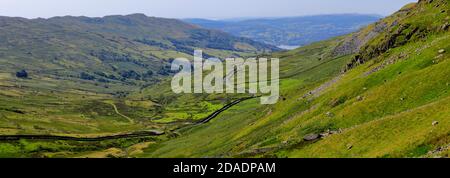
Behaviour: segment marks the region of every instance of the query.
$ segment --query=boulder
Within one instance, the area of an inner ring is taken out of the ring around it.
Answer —
[[[446,52],[445,49],[441,49],[437,52],[440,54],[442,54]]]
[[[333,135],[334,134],[338,134],[342,132],[339,131],[330,131],[330,134]]]
[[[164,131],[156,130],[150,130],[146,131],[143,131],[152,135],[162,135],[166,133]],[[176,132],[173,132],[174,135],[178,135],[179,137],[180,134]]]
[[[326,133],[321,133],[320,136],[322,138],[328,137],[330,134],[329,132],[324,132]]]
[[[440,59],[444,57],[444,55],[442,54],[437,55],[434,59]],[[435,63],[437,62],[433,60],[433,63]]]
[[[328,112],[325,114],[326,116],[332,118],[330,117],[334,117],[334,114],[330,112]]]
[[[357,98],[357,101],[362,101],[363,99],[363,97],[361,96],[357,96],[356,100]]]
[[[16,73],[16,77],[21,78],[28,78],[28,74],[26,70],[22,70],[17,72]]]
[[[435,126],[439,124],[439,122],[437,121],[433,121],[432,124],[432,126]]]
[[[305,136],[304,139],[306,141],[314,141],[320,139],[320,135],[318,134],[309,134]]]

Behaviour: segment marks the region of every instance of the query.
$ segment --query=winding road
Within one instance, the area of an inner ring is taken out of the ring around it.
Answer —
[[[55,140],[78,141],[99,141],[112,140],[126,138],[137,138],[153,136],[157,136],[164,135],[166,132],[152,131],[143,131],[141,132],[137,132],[125,134],[121,134],[105,136],[97,137],[74,137],[68,136],[46,135],[0,135],[0,141],[11,141],[23,139],[32,140]],[[204,124],[209,122],[218,116],[218,115],[232,107],[242,102],[251,99],[258,97],[248,97],[239,99],[238,99],[226,105],[220,109],[214,112],[207,117],[193,124],[197,125]],[[113,105],[117,113],[118,113],[117,108]]]
[[[220,109],[214,112],[207,117],[195,123],[198,124],[196,125],[203,124],[210,122],[213,119],[217,117],[218,115],[232,107],[244,101],[255,98],[257,97],[248,97],[246,98],[242,98],[234,101],[226,105]]]

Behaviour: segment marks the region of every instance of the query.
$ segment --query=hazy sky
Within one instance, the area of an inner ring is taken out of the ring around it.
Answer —
[[[0,0],[0,16],[15,16],[31,18],[42,17],[64,16],[65,15],[99,17],[107,15],[142,13],[151,16],[174,18],[225,18],[248,17],[266,17],[297,16],[321,14],[350,13],[358,13],[388,15],[394,12],[409,2],[417,2],[417,0]]]

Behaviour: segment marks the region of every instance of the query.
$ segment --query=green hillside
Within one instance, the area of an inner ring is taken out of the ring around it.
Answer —
[[[410,4],[395,14],[361,31],[343,38],[319,43],[292,51],[273,55],[282,58],[282,95],[284,100],[273,106],[260,106],[257,100],[246,101],[231,109],[212,122],[192,129],[184,130],[181,137],[150,146],[142,156],[147,157],[437,157],[448,157],[450,133],[450,112],[449,108],[450,74],[448,57],[449,45],[449,1],[421,1],[417,4]],[[347,53],[341,49],[347,49]]]
[[[0,135],[22,135],[26,134],[43,135],[57,135],[81,137],[96,137],[152,130],[160,131],[167,127],[151,120],[162,117],[160,111],[162,107],[158,98],[141,97],[127,98],[134,93],[138,93],[144,88],[155,85],[174,74],[170,69],[170,63],[174,58],[181,57],[192,58],[194,48],[204,50],[205,56],[227,57],[232,56],[251,56],[279,49],[272,46],[259,43],[243,38],[234,37],[222,32],[203,29],[177,20],[149,17],[139,14],[124,16],[109,16],[102,18],[74,17],[58,17],[47,19],[32,19],[5,17],[0,17]],[[215,108],[208,101],[201,104],[212,107],[198,114],[207,115]],[[0,151],[0,156],[9,156],[9,151]],[[29,157],[29,153],[22,153],[17,156]],[[41,155],[36,149],[31,153]],[[90,145],[90,149],[98,149]],[[11,144],[5,144],[6,149]],[[15,149],[20,152],[25,149]]]
[[[55,79],[48,75],[37,75],[32,72],[29,78],[18,78],[14,76],[14,62],[9,64],[12,71],[0,74],[0,134],[5,135],[24,135],[29,134],[67,136],[78,138],[97,138],[103,136],[134,133],[140,131],[165,132],[157,136],[137,137],[95,141],[19,139],[0,139],[0,157],[281,157],[449,157],[450,137],[450,63],[448,54],[450,50],[450,5],[448,0],[422,0],[415,4],[409,4],[396,13],[354,33],[305,46],[294,50],[261,55],[280,58],[280,86],[281,98],[276,105],[261,105],[258,98],[244,100],[226,110],[208,122],[199,124],[202,119],[241,98],[249,97],[245,95],[207,94],[192,94],[188,95],[174,94],[170,91],[169,79],[158,73],[155,79],[156,85],[147,85],[132,72],[126,73],[135,78],[119,82],[114,86],[112,81],[107,87],[98,84],[98,75],[93,79],[88,74],[83,77],[91,80],[88,88],[85,80]],[[120,28],[99,28],[94,25],[79,28],[95,33],[102,31],[105,35],[121,36]],[[102,19],[90,19],[87,23],[100,23],[108,27],[110,17]],[[144,32],[135,31],[135,35],[124,38],[147,38]],[[223,56],[233,54],[235,50],[215,49]],[[237,50],[239,55],[251,55],[257,51]],[[114,24],[128,22],[118,17]],[[53,23],[60,23],[57,18],[47,20]],[[70,27],[72,22],[68,21],[63,27]],[[11,54],[10,61],[17,54]],[[31,54],[40,54],[37,50]],[[136,84],[124,84],[131,81]]]

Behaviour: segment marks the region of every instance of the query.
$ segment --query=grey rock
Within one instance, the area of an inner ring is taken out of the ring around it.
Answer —
[[[438,55],[433,59],[439,59],[444,57],[444,54],[440,54]],[[433,63],[435,63],[437,62],[433,60]]]
[[[328,117],[334,117],[334,114],[330,112],[327,112],[325,115]]]
[[[439,124],[439,122],[437,121],[433,121],[432,124],[432,126],[435,126]]]
[[[447,30],[449,28],[450,24],[448,22],[446,23],[443,25],[442,25],[441,29],[443,30]]]
[[[339,131],[330,131],[330,134],[333,134],[331,135],[335,134],[339,134],[341,132]]]
[[[345,38],[332,52],[333,57],[334,56],[341,56],[356,53],[369,41],[374,38],[388,27],[386,23],[381,23],[377,22],[379,23],[375,23],[375,26],[373,30],[366,34],[362,33],[363,32],[358,32],[350,36]]]
[[[357,101],[362,101],[363,99],[363,97],[361,96],[357,96],[356,100],[357,98]]]
[[[327,137],[331,134],[326,132],[325,133],[321,133],[320,136],[320,137],[325,138],[323,137]]]
[[[309,134],[305,136],[304,139],[306,141],[314,141],[320,139],[320,135],[318,134]]]

